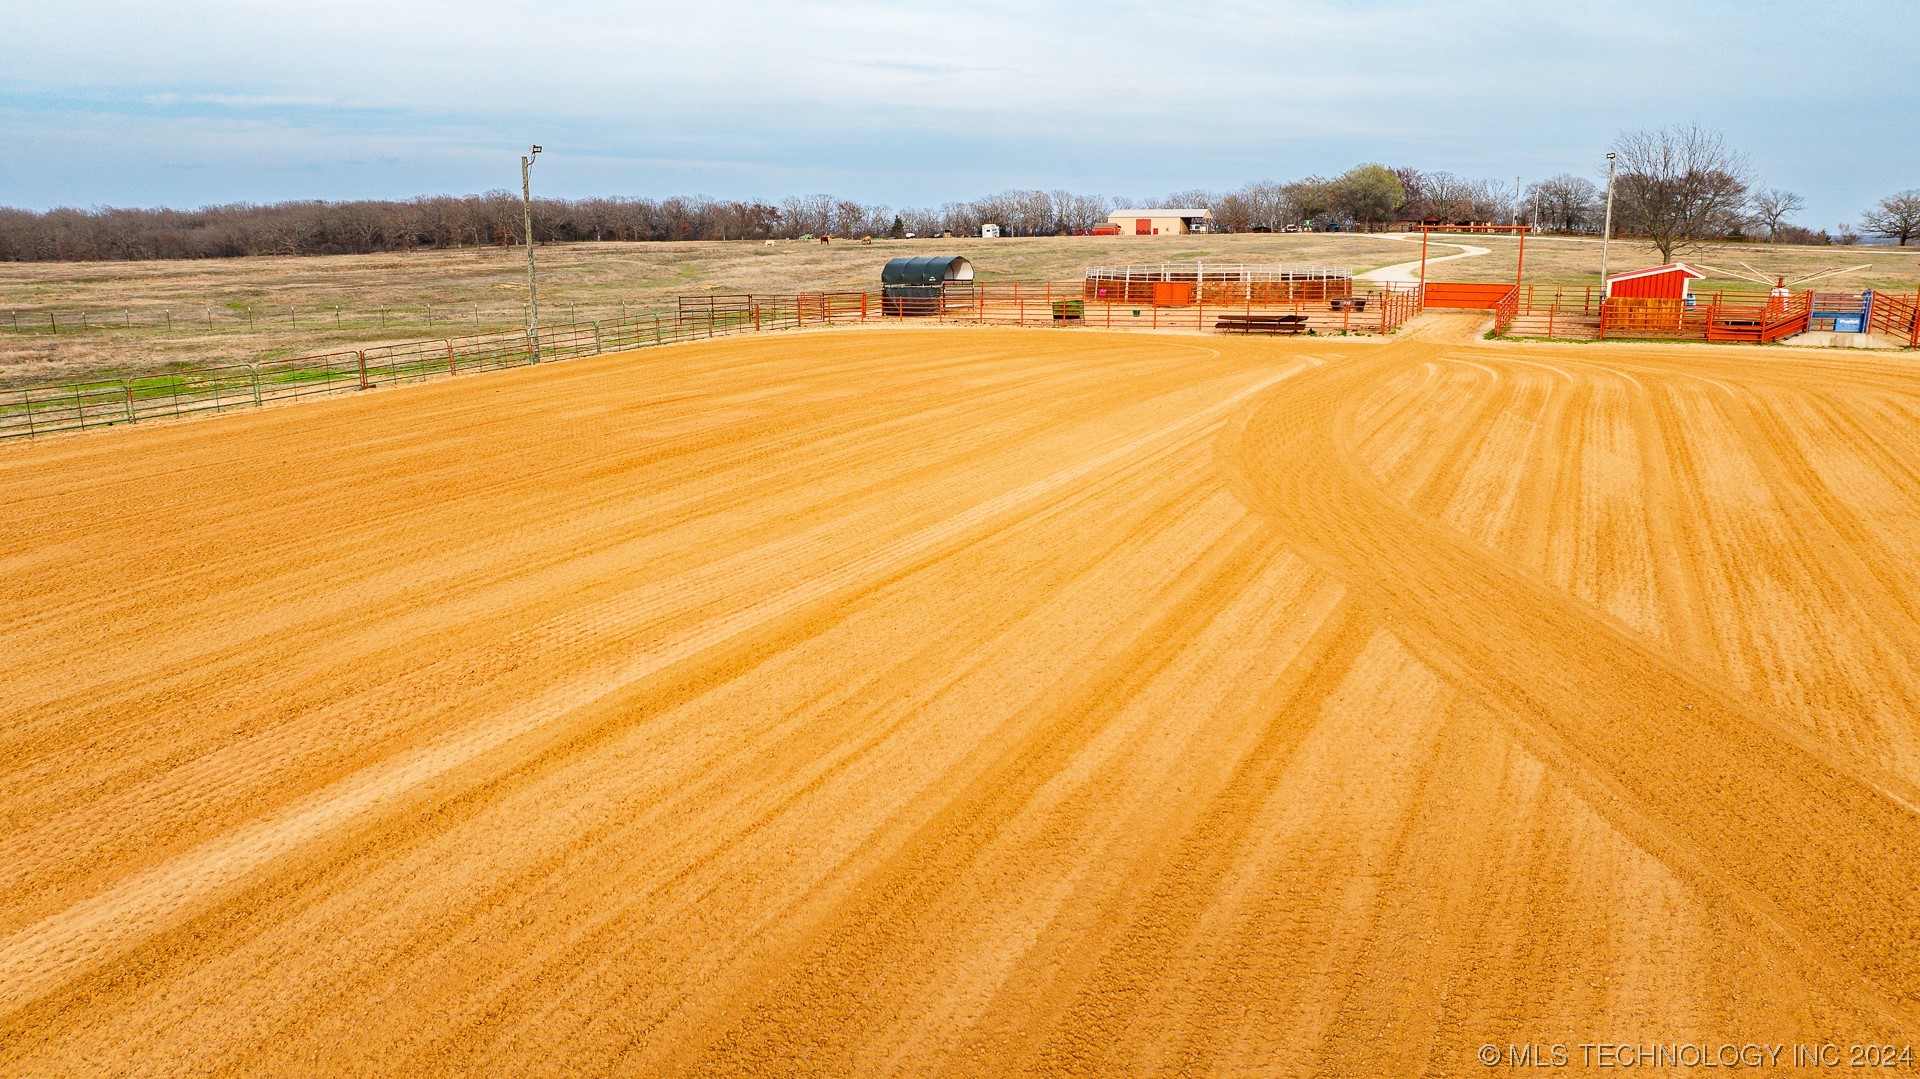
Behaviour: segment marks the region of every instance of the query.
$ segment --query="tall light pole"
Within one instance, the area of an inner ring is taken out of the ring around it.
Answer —
[[[1607,272],[1614,190],[1614,178],[1616,163],[1616,153],[1610,152],[1606,155],[1609,165],[1606,200],[1605,219],[1603,230],[1603,245],[1600,275],[1601,279],[1602,293],[1601,299],[1604,304],[1607,292]]]
[[[530,362],[537,364],[539,360],[539,350],[536,277],[535,272],[534,239],[531,217],[530,170],[533,160],[543,149],[538,145],[533,145],[529,154],[522,157],[523,200],[523,217],[527,262],[527,272],[529,296],[528,307],[528,334],[530,350]]]

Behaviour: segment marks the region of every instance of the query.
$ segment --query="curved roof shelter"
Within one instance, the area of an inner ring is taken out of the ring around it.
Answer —
[[[969,260],[960,256],[928,256],[926,257],[896,258],[886,263],[882,273],[882,284],[890,286],[940,286],[950,282],[971,282],[974,278],[974,270]]]

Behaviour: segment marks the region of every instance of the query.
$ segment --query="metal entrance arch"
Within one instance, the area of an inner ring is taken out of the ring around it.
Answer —
[[[1527,225],[1483,225],[1449,226],[1421,224],[1422,242],[1420,268],[1420,298],[1422,307],[1477,309],[1494,309],[1510,294],[1518,290],[1523,280],[1525,238],[1532,228]],[[1452,233],[1514,233],[1518,235],[1519,247],[1515,279],[1512,285],[1480,283],[1434,282],[1430,296],[1427,276],[1428,240],[1431,232]]]

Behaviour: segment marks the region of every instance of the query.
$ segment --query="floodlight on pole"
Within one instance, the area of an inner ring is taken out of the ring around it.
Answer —
[[[1606,198],[1605,219],[1603,227],[1603,243],[1600,274],[1602,290],[1601,300],[1603,304],[1607,295],[1607,275],[1614,191],[1614,181],[1616,162],[1616,154],[1610,151],[1606,156],[1608,163],[1608,177]]]
[[[531,217],[530,170],[533,159],[543,150],[540,145],[532,145],[529,154],[522,157],[524,239],[526,248],[528,288],[528,333],[531,363],[539,363],[539,337],[533,227]]]

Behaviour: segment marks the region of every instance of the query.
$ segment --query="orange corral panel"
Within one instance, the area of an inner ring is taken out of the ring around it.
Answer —
[[[1158,306],[1186,306],[1193,303],[1195,287],[1191,282],[1163,282],[1155,282],[1153,289],[1153,305]]]
[[[1207,305],[1313,302],[1351,296],[1354,291],[1350,267],[1304,264],[1269,264],[1205,263],[1193,262],[1088,266],[1082,290],[1084,299],[1130,303],[1154,303],[1156,284],[1186,284],[1194,287],[1188,303]]]
[[[1513,283],[1461,283],[1436,281],[1426,284],[1424,292],[1424,306],[1434,308],[1479,309],[1492,309],[1509,293],[1515,290]]]
[[[1194,287],[1189,280],[1155,280],[1154,285],[1154,307],[1185,307],[1194,300]]]

